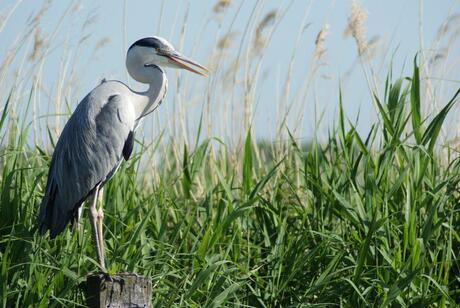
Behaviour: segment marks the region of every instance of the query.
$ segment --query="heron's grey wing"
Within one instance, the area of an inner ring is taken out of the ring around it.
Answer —
[[[134,121],[134,116],[130,110],[128,102],[122,102],[121,95],[112,95],[101,99],[99,95],[90,93],[77,107],[62,132],[55,149],[51,163],[44,197],[40,209],[38,220],[40,232],[45,233],[48,229],[52,238],[61,232],[69,221],[73,218],[78,208],[98,185],[105,183],[115,172],[123,157],[128,157],[132,150]]]

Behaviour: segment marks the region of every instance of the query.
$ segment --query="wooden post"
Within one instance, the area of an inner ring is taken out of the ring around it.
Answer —
[[[92,274],[87,277],[87,303],[90,308],[108,308],[143,307],[147,308],[151,307],[151,301],[152,285],[150,279],[131,273],[121,273],[111,276],[99,273],[97,274]]]

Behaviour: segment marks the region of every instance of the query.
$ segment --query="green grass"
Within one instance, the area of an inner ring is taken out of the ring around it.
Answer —
[[[331,130],[327,142],[312,141],[307,148],[293,138],[274,147],[256,143],[248,132],[243,149],[231,149],[215,138],[203,142],[192,151],[184,145],[179,163],[162,163],[156,178],[136,178],[143,147],[126,163],[106,186],[104,195],[106,254],[109,272],[133,271],[151,278],[154,286],[153,305],[157,307],[182,306],[249,306],[254,307],[297,306],[451,307],[460,302],[460,237],[458,233],[460,222],[459,201],[460,161],[455,150],[442,146],[440,130],[448,112],[456,101],[458,91],[439,113],[426,119],[421,114],[419,70],[415,63],[413,76],[407,79],[387,80],[382,98],[375,95],[374,103],[379,111],[379,119],[366,136],[359,135],[342,110],[342,96],[336,127]],[[87,218],[81,236],[67,230],[53,241],[36,233],[36,214],[43,192],[50,156],[38,147],[30,148],[25,142],[29,127],[13,121],[6,103],[0,121],[2,135],[0,191],[0,302],[2,307],[51,306],[83,306],[85,302],[84,284],[86,275],[97,269]],[[8,118],[11,129],[2,128]]]

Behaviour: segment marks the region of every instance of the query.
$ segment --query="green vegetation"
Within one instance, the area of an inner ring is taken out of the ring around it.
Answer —
[[[448,307],[460,302],[460,237],[458,233],[460,222],[459,202],[460,160],[452,149],[440,146],[440,129],[447,114],[456,101],[458,91],[438,114],[425,120],[421,115],[419,70],[416,64],[412,78],[386,81],[383,97],[374,96],[380,119],[366,136],[359,135],[340,108],[337,127],[331,131],[327,143],[312,141],[307,150],[291,138],[288,142],[276,144],[270,154],[266,143],[262,152],[248,133],[242,150],[236,156],[217,139],[203,141],[193,152],[184,145],[180,164],[162,164],[157,179],[136,179],[143,147],[105,187],[105,238],[110,272],[131,271],[152,277],[154,288],[154,306],[290,306],[357,306]],[[0,194],[0,297],[2,307],[64,305],[85,305],[84,284],[86,274],[97,269],[87,218],[81,235],[67,230],[54,241],[38,236],[34,222],[42,194],[50,156],[38,147],[32,149],[25,144],[29,126],[13,125],[10,117],[10,128],[2,136]],[[10,114],[7,101],[0,119],[0,131]]]
[[[420,52],[409,73],[383,78],[388,55],[399,52],[379,39],[366,39],[366,10],[353,0],[345,29],[332,29],[355,39],[357,59],[343,75],[330,77],[336,69],[327,69],[329,24],[314,24],[308,14],[316,14],[315,7],[305,0],[305,14],[292,50],[283,46],[284,67],[270,66],[265,56],[276,28],[283,23],[292,1],[279,1],[279,8],[266,1],[215,1],[207,16],[199,16],[204,31],[189,30],[193,9],[189,5],[178,8],[174,23],[165,25],[162,7],[172,2],[162,0],[152,19],[160,35],[169,34],[177,48],[209,66],[213,73],[208,80],[168,71],[170,86],[166,101],[139,130],[133,155],[104,188],[106,262],[110,273],[131,271],[153,279],[153,307],[208,307],[231,306],[254,307],[454,307],[460,303],[460,161],[456,137],[459,93],[454,91],[457,57],[458,17],[452,8],[432,42],[420,42]],[[98,270],[86,209],[81,234],[68,228],[54,240],[37,235],[36,216],[42,198],[52,150],[67,117],[79,101],[82,81],[97,83],[98,76],[88,76],[84,69],[99,62],[101,53],[123,49],[110,43],[110,36],[90,43],[98,25],[94,8],[80,9],[80,1],[70,1],[62,16],[57,16],[52,1],[44,1],[42,7],[32,14],[3,55],[0,68],[0,307],[62,307],[85,306],[85,275]],[[332,92],[355,80],[348,77],[357,68],[364,78],[359,81],[369,92],[376,116],[370,129],[363,133],[345,107],[357,103],[340,94],[336,99],[338,112],[333,126],[324,114],[327,104],[320,92]],[[274,132],[272,140],[260,140],[256,130],[262,118],[255,117],[259,101],[267,99],[277,114],[263,125]],[[18,2],[1,12],[0,35],[15,11],[33,2]],[[269,95],[263,97],[266,78],[278,80]],[[314,133],[311,139],[302,138],[310,131],[302,127],[308,120]],[[123,32],[112,34],[127,37],[127,17],[123,16]],[[242,9],[252,13],[247,20],[238,18]],[[399,45],[396,27],[390,39]],[[200,43],[205,34],[213,43]],[[182,43],[193,37],[195,46]],[[307,45],[312,56],[302,52]],[[325,77],[330,83],[318,84]],[[124,1],[124,15],[129,2]],[[206,57],[197,52],[205,49]],[[422,19],[419,31],[423,35]]]

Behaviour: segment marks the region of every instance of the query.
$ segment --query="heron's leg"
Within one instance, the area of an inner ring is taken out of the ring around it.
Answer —
[[[98,185],[95,189],[95,190],[91,196],[90,203],[89,216],[92,228],[92,232],[95,245],[96,246],[96,250],[98,261],[102,269],[105,270],[105,266],[102,254],[101,255],[100,242],[97,223],[98,217],[98,215],[97,205],[99,186]]]
[[[105,268],[105,252],[104,248],[103,229],[103,220],[104,216],[103,209],[103,189],[102,186],[99,190],[97,199],[99,200],[100,204],[97,214],[97,229],[99,241],[99,247],[101,256],[101,260],[100,262],[102,267]]]

